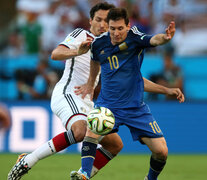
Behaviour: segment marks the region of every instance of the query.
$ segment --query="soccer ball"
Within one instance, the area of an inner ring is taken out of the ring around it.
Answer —
[[[108,108],[102,107],[98,107],[89,112],[88,117],[87,115],[88,125],[89,129],[94,133],[100,135],[105,135],[109,133],[113,128],[115,123],[115,118],[113,114]]]

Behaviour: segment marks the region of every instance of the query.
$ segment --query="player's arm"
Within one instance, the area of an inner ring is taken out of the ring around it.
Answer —
[[[52,51],[51,58],[51,59],[56,60],[63,60],[70,59],[77,56],[87,53],[90,48],[90,47],[92,40],[91,38],[87,38],[87,40],[82,42],[78,48],[76,49],[70,49],[70,48],[63,45],[60,45]]]
[[[91,60],[90,63],[90,72],[87,84],[92,87],[94,87],[97,76],[99,74],[100,68],[100,63],[96,61]]]
[[[100,63],[96,61],[91,60],[90,63],[90,72],[88,80],[86,84],[79,86],[75,86],[75,89],[77,90],[74,91],[76,95],[78,95],[82,94],[82,98],[84,99],[87,94],[90,94],[91,96],[91,100],[93,100],[93,96],[95,83],[98,73],[99,75],[100,67]]]
[[[179,101],[180,103],[184,102],[185,98],[184,95],[179,88],[168,88],[164,86],[154,83],[151,81],[145,78],[143,78],[144,82],[144,91],[147,92],[162,94],[168,95],[171,96],[176,96],[176,97]]]
[[[150,39],[150,43],[152,46],[156,46],[160,45],[165,44],[170,41],[173,37],[175,33],[175,22],[173,21],[171,21],[169,25],[166,29],[165,32],[167,33],[163,34],[159,34],[155,35]]]

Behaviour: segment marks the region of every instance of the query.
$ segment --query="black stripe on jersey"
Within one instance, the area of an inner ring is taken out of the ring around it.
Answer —
[[[76,29],[69,35],[73,37],[74,34],[77,33],[78,30],[79,32],[80,28],[78,28]]]
[[[65,97],[73,113],[73,114],[77,114],[77,113],[74,106],[73,105],[68,96],[69,95],[65,95]]]
[[[69,77],[65,86],[64,85],[63,94],[65,94],[67,86],[68,86],[71,80],[72,76],[73,70],[75,59],[76,58],[72,58],[71,62],[72,60],[71,64]]]
[[[77,31],[74,32],[70,35],[75,38],[83,31],[83,29],[79,28],[78,28]]]
[[[84,29],[80,29],[80,31],[78,31],[75,35],[74,33],[74,38],[76,38],[83,30]]]
[[[78,108],[74,100],[71,95],[70,93],[68,96],[68,97],[71,102],[72,105],[73,103],[74,108],[77,112],[78,114],[79,112]]]

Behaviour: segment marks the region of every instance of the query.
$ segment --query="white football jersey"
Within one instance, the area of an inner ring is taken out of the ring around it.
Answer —
[[[62,77],[58,83],[57,82],[56,88],[64,94],[71,93],[71,90],[73,91],[73,88],[71,89],[71,85],[75,86],[85,84],[87,81],[89,76],[90,66],[90,49],[87,53],[79,56],[77,56],[71,59],[66,60],[66,62],[64,72]],[[59,44],[63,45],[71,49],[77,49],[83,41],[84,41],[89,37],[95,38],[93,34],[87,31],[80,28],[78,28],[68,35],[64,41]]]
[[[66,60],[64,72],[61,78],[54,88],[51,99],[51,108],[54,113],[60,118],[63,124],[67,130],[70,129],[73,123],[80,120],[87,120],[86,116],[87,116],[88,112],[93,109],[94,103],[90,100],[90,96],[88,94],[83,100],[80,95],[77,96],[74,92],[74,87],[81,85],[86,84],[89,76],[90,66],[90,49],[88,53]],[[71,49],[77,49],[83,41],[87,40],[87,37],[96,38],[91,33],[85,30],[78,28],[68,35],[64,41],[59,44],[63,45]],[[98,78],[97,76],[96,85],[98,82]]]

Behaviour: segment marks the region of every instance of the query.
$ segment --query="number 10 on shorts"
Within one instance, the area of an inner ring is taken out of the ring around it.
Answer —
[[[156,121],[153,121],[153,123],[151,122],[148,124],[150,125],[152,129],[155,134],[158,133],[162,132],[161,131],[161,130],[158,125]]]

